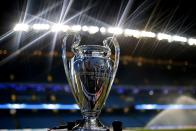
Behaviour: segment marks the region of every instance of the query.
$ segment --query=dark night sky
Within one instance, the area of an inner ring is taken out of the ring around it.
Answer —
[[[127,15],[125,16],[121,25],[123,27],[127,27],[131,28],[142,29],[146,28],[155,31],[166,31],[171,33],[175,33],[192,36],[195,36],[196,32],[196,27],[195,23],[196,19],[196,13],[195,4],[194,0],[144,0],[132,0],[130,5],[127,10]],[[80,11],[85,8],[89,6],[94,6],[90,10],[86,12],[86,14],[104,22],[110,25],[117,25],[123,13],[125,8],[128,3],[128,0],[96,0],[92,1],[88,0],[75,0],[73,3],[71,8],[75,11]],[[0,15],[0,32],[2,33],[7,30],[13,27],[14,24],[19,21],[22,12],[27,4],[30,3],[29,9],[28,13],[34,15],[35,15],[41,11],[45,8],[59,2],[58,0],[41,0],[43,1],[37,0],[29,0],[28,2],[24,0],[7,0],[1,2],[0,7],[1,12]],[[51,18],[50,21],[55,21],[56,18],[52,18],[44,14],[44,18]],[[59,8],[55,9],[57,18],[58,20],[58,11],[61,7],[60,4]],[[71,13],[67,14],[71,16]]]

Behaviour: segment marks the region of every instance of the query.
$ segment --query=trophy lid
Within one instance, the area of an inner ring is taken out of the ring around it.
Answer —
[[[111,50],[110,48],[106,46],[94,45],[79,45],[81,46],[77,46],[73,48],[72,47],[72,52],[73,50],[74,54],[78,56],[78,55],[81,56],[87,56],[102,57],[109,57],[111,54]]]

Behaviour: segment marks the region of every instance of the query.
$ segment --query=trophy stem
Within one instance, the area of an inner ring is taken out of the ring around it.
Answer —
[[[109,129],[102,124],[97,118],[98,118],[98,115],[93,113],[83,113],[83,119],[77,126],[72,129],[75,131],[109,131]]]

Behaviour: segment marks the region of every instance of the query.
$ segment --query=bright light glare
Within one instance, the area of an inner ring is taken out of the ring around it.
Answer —
[[[100,30],[101,33],[105,33],[106,32],[106,28],[105,27],[101,27]]]
[[[119,35],[123,33],[123,30],[121,28],[117,27],[111,27],[109,28],[108,29],[108,33],[117,34]]]
[[[157,35],[157,39],[160,40],[168,40],[168,42],[171,42],[172,38],[172,36],[164,33],[158,33]]]
[[[80,31],[82,27],[79,25],[73,25],[71,28],[71,30],[75,32],[79,32]]]
[[[174,104],[168,104],[164,105],[158,104],[139,104],[141,105],[137,105],[134,107],[138,110],[176,110],[176,109],[180,110],[178,109],[183,110],[194,110],[196,109],[196,105],[188,105]]]
[[[20,109],[25,107],[25,105],[23,104],[8,104],[7,106],[11,109]]]
[[[185,37],[180,36],[176,35],[175,35],[173,36],[172,37],[172,41],[185,42],[187,42],[187,38]]]
[[[60,106],[57,104],[43,104],[43,108],[48,109],[58,109]]]
[[[79,108],[77,104],[26,104],[8,103],[6,104],[0,104],[0,109],[28,109],[26,110],[32,109],[30,110],[34,109],[41,110],[39,109],[49,110],[53,109],[62,110],[78,110]]]
[[[85,31],[83,32],[88,32],[91,34],[97,33],[99,31],[103,34],[107,33],[112,34],[120,35],[123,33],[124,36],[130,36],[138,38],[142,37],[155,38],[159,40],[168,40],[166,41],[171,42],[173,41],[187,43],[190,45],[196,45],[196,39],[194,38],[190,38],[184,37],[177,35],[171,35],[163,33],[156,33],[147,31],[143,31],[130,29],[124,29],[117,27],[109,27],[111,28],[102,27],[100,28],[96,26],[89,26],[85,25],[81,27],[81,25],[72,25],[72,26],[60,24],[61,23],[54,24],[51,28],[49,24],[36,24],[30,25],[23,23],[18,23],[20,24],[16,24],[13,30],[16,31],[28,31],[31,29],[38,30],[36,31],[46,30],[50,30],[53,32],[65,32],[69,31],[76,32]]]
[[[87,27],[86,25],[82,27],[83,32],[84,31],[88,31],[88,25]]]
[[[20,24],[16,24],[13,30],[16,31],[28,31],[29,29],[29,25],[27,24],[22,23]]]
[[[100,29],[96,26],[90,26],[88,30],[89,33],[92,34],[97,33],[99,30]]]
[[[127,36],[132,36],[138,38],[140,37],[141,32],[139,30],[125,29],[124,31],[124,35]]]
[[[141,32],[140,36],[143,37],[148,37],[152,38],[156,37],[156,34],[152,32],[145,31],[141,31]]]
[[[193,38],[189,38],[188,40],[188,44],[191,45],[196,45],[196,39]]]
[[[35,30],[49,30],[50,26],[49,24],[33,24],[32,28]]]
[[[61,24],[56,24],[52,26],[51,31],[54,32],[58,32],[63,31],[64,32],[68,31],[69,27],[69,26]]]

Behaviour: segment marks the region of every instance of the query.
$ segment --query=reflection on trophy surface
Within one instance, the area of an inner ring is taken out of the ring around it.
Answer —
[[[103,46],[97,45],[79,45],[81,39],[79,35],[76,35],[76,40],[72,46],[72,51],[74,54],[74,56],[69,62],[66,58],[66,42],[68,35],[64,38],[63,54],[64,66],[68,81],[71,86],[72,92],[76,100],[76,101],[80,108],[83,115],[84,121],[74,128],[74,130],[90,130],[94,131],[103,130],[107,130],[107,128],[99,122],[97,118],[100,113],[103,106],[104,105],[109,93],[116,73],[119,60],[119,46],[116,39],[111,37],[104,40]],[[108,45],[113,43],[115,48],[115,60],[111,60],[111,50]],[[66,64],[69,63],[69,66]]]
[[[77,96],[78,102],[79,105],[83,113],[91,113],[88,111],[99,112],[104,103],[107,96],[109,92],[111,86],[112,76],[112,67],[113,63],[112,60],[95,56],[91,56],[93,57],[85,57],[74,61],[72,69],[73,68],[74,68],[71,73],[72,73],[74,80],[76,84],[75,96]]]

